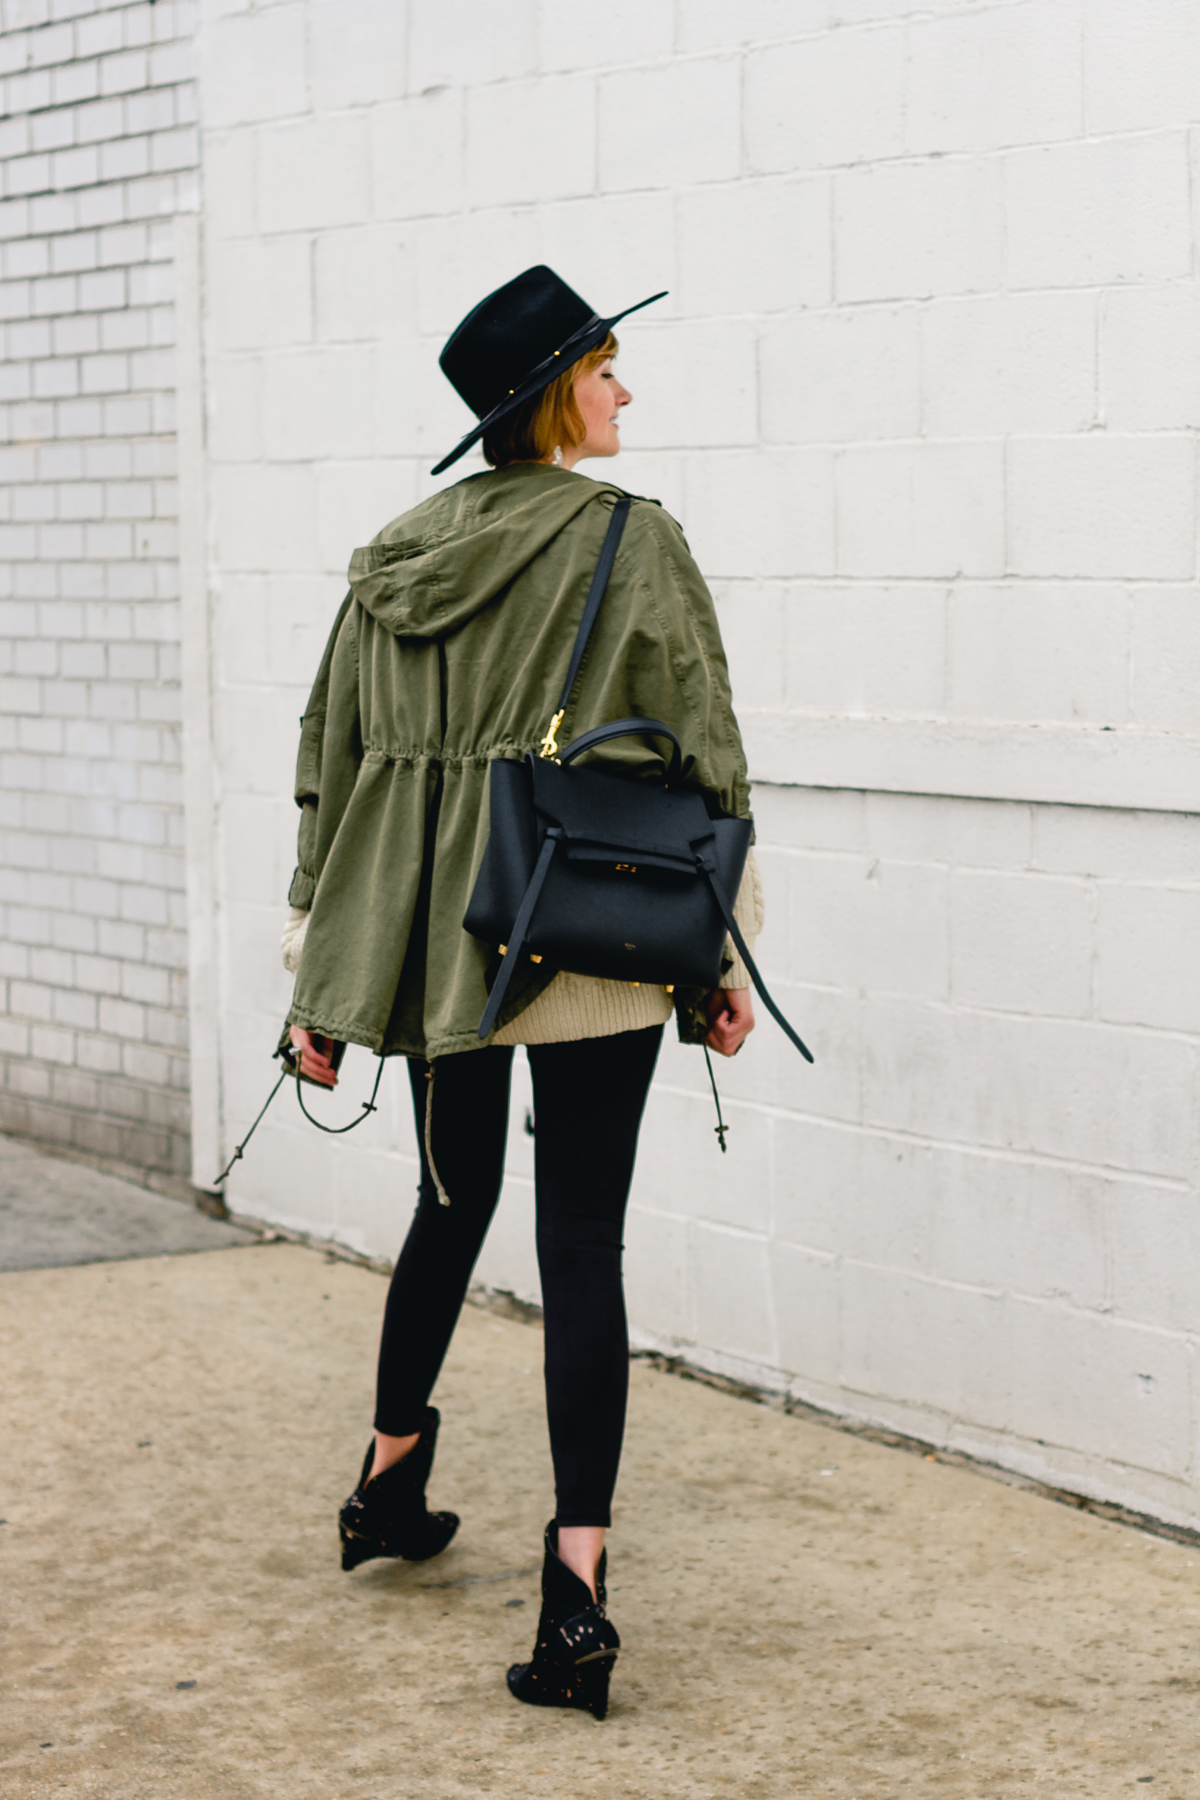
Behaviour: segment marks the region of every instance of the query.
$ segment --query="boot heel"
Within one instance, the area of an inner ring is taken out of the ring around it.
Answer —
[[[598,1721],[606,1717],[610,1677],[620,1646],[619,1634],[597,1607],[593,1607],[566,1622],[560,1629],[561,1645],[556,1645],[565,1688],[574,1695],[573,1703],[582,1709],[590,1711]]]
[[[574,1702],[580,1709],[590,1711],[597,1721],[603,1721],[606,1717],[608,1706],[611,1663],[603,1663],[580,1671],[577,1677],[578,1689],[578,1699]]]

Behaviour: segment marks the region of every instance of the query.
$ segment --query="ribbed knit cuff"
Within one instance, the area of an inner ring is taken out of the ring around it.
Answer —
[[[293,906],[290,910],[289,917],[281,938],[281,947],[283,966],[288,972],[295,974],[298,970],[310,916],[310,912]]]
[[[730,968],[724,972],[722,979],[722,986],[728,990],[746,989],[752,985],[749,973],[740,958],[735,953],[733,962]]]

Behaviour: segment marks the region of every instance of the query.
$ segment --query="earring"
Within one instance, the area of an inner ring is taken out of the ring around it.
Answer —
[[[557,467],[563,467],[563,456],[561,446],[556,446],[551,459],[552,466]]]

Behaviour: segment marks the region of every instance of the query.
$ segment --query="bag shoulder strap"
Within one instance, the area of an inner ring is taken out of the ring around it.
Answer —
[[[556,734],[572,694],[587,645],[598,614],[632,502],[632,496],[622,496],[615,505],[592,579],[558,708],[540,748],[542,757],[558,758]],[[492,1031],[527,932],[554,853],[562,834],[559,828],[548,830],[535,868],[512,928],[510,943],[501,950],[502,961],[478,1030],[479,1041],[484,1041]]]
[[[632,503],[632,497],[626,496],[616,502],[592,578],[584,610],[575,640],[568,672],[555,714],[540,748],[544,757],[556,757],[558,753],[557,732],[569,703],[589,640],[597,618]]]

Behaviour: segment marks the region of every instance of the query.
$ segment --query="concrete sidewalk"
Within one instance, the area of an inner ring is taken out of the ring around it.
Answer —
[[[430,1499],[464,1515],[459,1538],[431,1565],[370,1564],[346,1577],[338,1569],[335,1510],[355,1480],[367,1437],[382,1277],[293,1244],[266,1244],[179,1256],[27,1270],[0,1276],[0,1565],[7,1626],[0,1795],[225,1800],[487,1796],[624,1800],[1061,1795],[1100,1800],[1142,1792],[1191,1800],[1200,1792],[1200,1552],[1062,1508],[1039,1497],[635,1366],[627,1451],[611,1545],[611,1612],[624,1638],[608,1721],[521,1708],[504,1689],[505,1665],[528,1652],[535,1622],[540,1533],[551,1506],[537,1327],[467,1308],[437,1395],[445,1423]]]
[[[87,1166],[60,1158],[0,1133],[0,1271],[129,1258],[210,1249],[255,1241],[259,1234],[206,1216],[180,1200],[168,1199]]]

